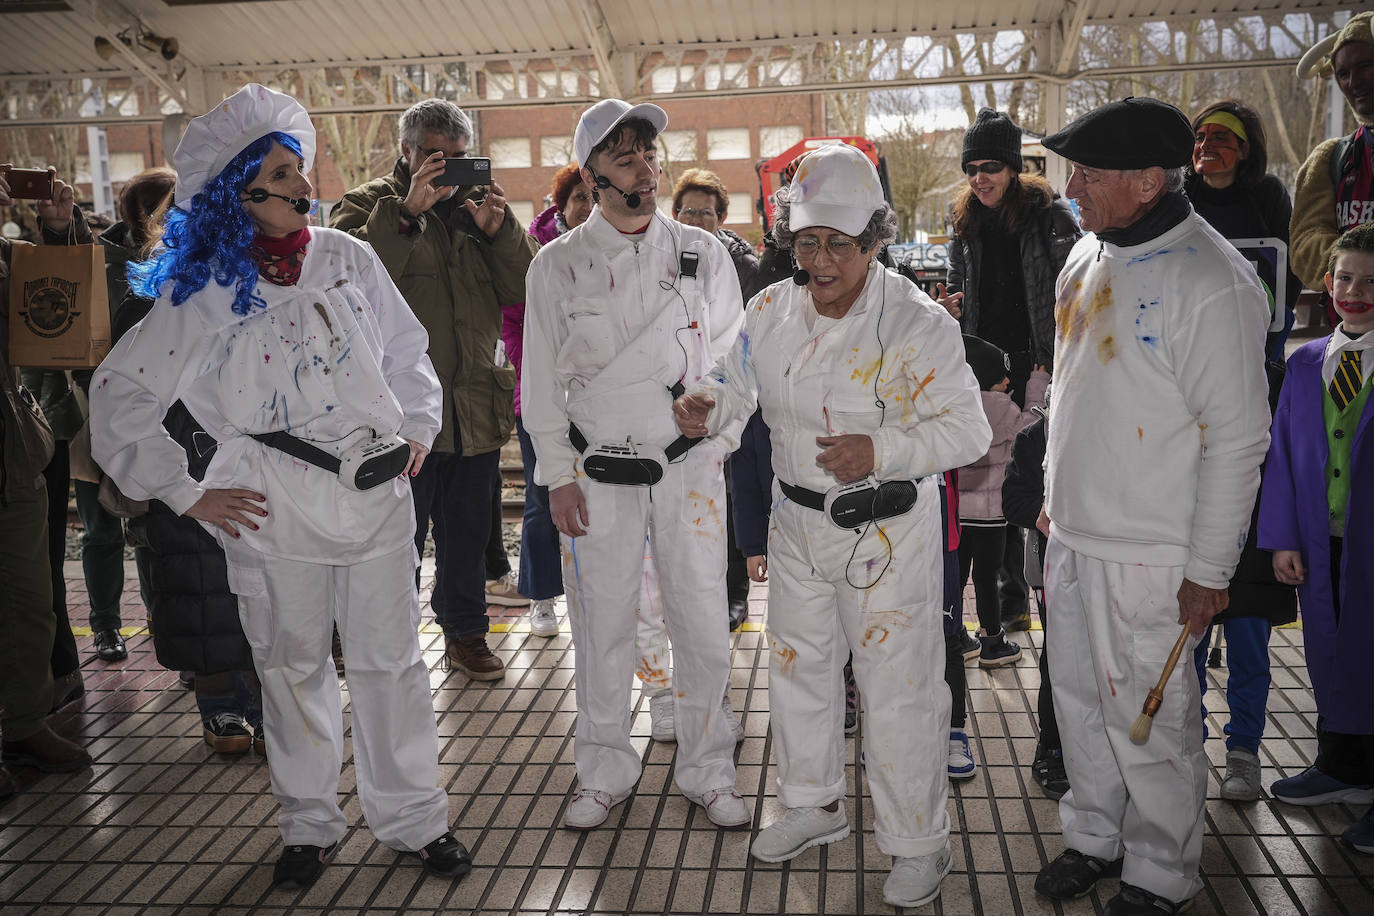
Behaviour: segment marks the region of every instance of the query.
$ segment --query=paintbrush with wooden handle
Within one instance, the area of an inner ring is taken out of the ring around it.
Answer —
[[[1137,745],[1143,745],[1148,741],[1152,727],[1154,717],[1162,704],[1164,689],[1186,644],[1189,633],[1190,623],[1183,623],[1180,633],[1167,659],[1157,684],[1149,691],[1141,712],[1135,720],[1130,730],[1130,740]]]

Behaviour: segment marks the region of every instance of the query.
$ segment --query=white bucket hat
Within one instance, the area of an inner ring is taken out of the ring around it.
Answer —
[[[307,112],[293,97],[256,83],[249,83],[223,101],[209,112],[191,120],[171,159],[178,176],[175,191],[176,206],[189,211],[193,197],[200,192],[248,145],[271,132],[281,132],[293,137],[300,145],[306,171],[311,170],[316,149],[316,134]]]
[[[858,149],[847,144],[831,144],[813,151],[803,159],[787,188],[789,202],[788,229],[794,233],[802,229],[816,227],[830,228],[849,236],[857,236],[867,227],[875,211],[886,206],[877,172],[870,159]]]
[[[657,105],[647,103],[631,106],[626,101],[611,98],[601,101],[584,112],[579,120],[574,137],[574,150],[578,166],[585,167],[593,149],[615,130],[618,125],[631,118],[643,118],[652,123],[658,133],[662,133],[668,122],[667,113]]]

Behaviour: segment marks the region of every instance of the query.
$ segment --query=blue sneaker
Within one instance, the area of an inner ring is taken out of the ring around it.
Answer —
[[[976,764],[972,756],[969,739],[963,730],[951,730],[949,734],[949,743],[947,769],[949,778],[953,779],[962,780],[973,778],[976,774]]]
[[[1371,807],[1360,819],[1355,822],[1342,833],[1341,840],[1347,846],[1359,852],[1367,854],[1374,854],[1374,807]]]
[[[1346,784],[1323,773],[1314,766],[1310,766],[1301,773],[1275,781],[1270,788],[1270,793],[1275,799],[1292,805],[1311,806],[1337,802],[1346,802],[1354,804],[1374,804],[1374,786]]]

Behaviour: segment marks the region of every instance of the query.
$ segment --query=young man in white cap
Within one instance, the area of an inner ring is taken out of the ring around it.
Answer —
[[[542,248],[528,273],[522,392],[523,420],[537,450],[536,482],[549,487],[551,515],[561,534],[573,640],[577,651],[575,756],[580,788],[566,812],[565,826],[587,830],[603,823],[611,808],[629,796],[641,774],[641,759],[630,742],[629,689],[636,665],[635,628],[646,536],[653,542],[674,658],[674,715],[679,747],[675,770],[678,787],[720,827],[743,827],[751,812],[735,790],[734,739],[720,703],[730,674],[725,579],[725,488],[722,463],[733,444],[724,437],[690,441],[677,435],[670,408],[674,395],[694,384],[733,345],[743,318],[739,287],[728,252],[710,233],[666,219],[656,211],[659,167],[655,142],[668,120],[661,107],[606,99],[583,113],[574,136],[575,153],[585,184],[596,189],[598,203],[586,222]]]
[[[847,836],[843,670],[849,653],[864,705],[866,771],[872,793],[876,846],[894,859],[882,896],[893,906],[916,907],[935,899],[950,868],[947,761],[951,698],[944,678],[942,513],[937,474],[975,461],[989,447],[991,433],[955,320],[913,284],[876,262],[880,248],[896,236],[896,220],[871,161],[855,147],[835,143],[808,154],[778,201],[773,232],[779,247],[794,252],[799,269],[791,280],[776,283],[753,298],[739,342],[698,391],[678,399],[674,409],[684,435],[718,434],[761,408],[773,442],[772,465],[777,471],[768,544],[770,691],[779,801],[789,809],[754,838],[750,854],[764,862],[782,862]],[[837,522],[833,507],[843,491],[862,518]]]

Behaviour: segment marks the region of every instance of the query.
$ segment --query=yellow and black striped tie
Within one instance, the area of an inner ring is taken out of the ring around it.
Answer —
[[[1338,411],[1343,411],[1358,395],[1363,385],[1363,378],[1361,368],[1361,350],[1344,350],[1329,387],[1329,392]]]

